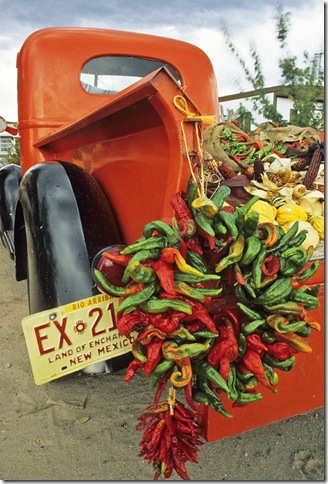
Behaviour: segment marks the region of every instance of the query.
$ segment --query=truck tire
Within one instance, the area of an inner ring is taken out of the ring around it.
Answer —
[[[92,296],[98,292],[93,280],[90,269],[93,258],[104,247],[122,242],[117,224],[107,199],[95,179],[85,170],[71,163],[55,160],[34,165],[26,172],[21,181],[17,214],[17,249],[16,274],[17,280],[27,275],[29,308],[31,314],[49,309]],[[129,354],[110,360],[110,372],[125,367],[132,359]],[[26,244],[26,258],[23,248]]]
[[[21,177],[21,167],[14,164],[10,164],[0,168],[0,237],[4,247],[9,250],[10,257],[14,260],[14,230],[15,214],[19,188]]]

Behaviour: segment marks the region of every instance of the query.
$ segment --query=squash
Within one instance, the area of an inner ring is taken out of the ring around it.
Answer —
[[[299,205],[295,203],[287,203],[277,208],[276,220],[278,224],[284,226],[289,225],[293,222],[297,221],[308,221],[308,216],[306,210]]]
[[[259,200],[253,204],[249,212],[257,212],[259,215],[259,223],[263,223],[268,222],[274,223],[275,221],[276,216],[277,212],[277,208],[273,206],[269,203],[265,201]]]
[[[318,233],[321,240],[324,240],[324,217],[322,216],[313,216],[315,217],[311,217],[309,221],[312,226],[317,232]]]

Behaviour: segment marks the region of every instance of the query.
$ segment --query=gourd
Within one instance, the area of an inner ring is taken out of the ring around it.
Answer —
[[[318,232],[314,229],[310,222],[304,221],[298,221],[299,224],[298,233],[302,230],[307,230],[307,234],[306,238],[301,245],[306,251],[311,245],[314,249],[318,246],[320,239]],[[284,228],[290,229],[290,227],[296,222],[292,222],[289,226],[285,226]]]

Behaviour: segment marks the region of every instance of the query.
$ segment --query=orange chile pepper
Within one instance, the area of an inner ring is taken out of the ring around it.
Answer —
[[[143,332],[138,334],[137,339],[142,345],[147,345],[151,342],[153,338],[155,338],[163,340],[166,338],[167,334],[157,328],[152,328],[152,327],[147,329]]]
[[[259,224],[258,229],[261,233],[262,231],[266,233],[266,236],[264,244],[268,247],[272,247],[278,240],[279,235],[275,224],[270,222],[266,222]]]
[[[107,252],[103,252],[102,255],[113,262],[119,264],[117,265],[127,266],[131,259],[133,254],[129,255],[118,254]]]
[[[297,351],[307,353],[311,353],[313,349],[309,346],[308,342],[294,333],[284,334],[278,333],[277,331],[273,331],[274,337],[275,335],[276,340],[281,341],[287,342],[291,347]]]
[[[173,359],[178,365],[180,367],[180,371],[172,372],[171,376],[170,377],[171,384],[178,388],[184,387],[190,383],[192,378],[192,369],[191,362],[189,357],[186,357],[182,358]]]

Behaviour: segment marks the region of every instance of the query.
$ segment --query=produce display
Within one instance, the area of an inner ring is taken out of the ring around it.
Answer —
[[[203,442],[197,418],[199,404],[207,405],[226,418],[234,418],[225,408],[225,401],[233,402],[232,408],[251,404],[264,398],[261,392],[263,387],[275,392],[279,386],[279,372],[292,371],[299,352],[312,353],[309,340],[312,331],[320,331],[320,324],[311,317],[310,310],[319,307],[318,295],[321,285],[312,287],[305,285],[318,269],[319,260],[311,260],[316,241],[308,238],[309,226],[318,234],[324,232],[319,220],[312,220],[307,210],[288,196],[263,187],[265,178],[253,183],[248,169],[248,185],[239,186],[238,177],[245,177],[245,166],[238,174],[206,154],[192,167],[190,181],[185,191],[180,191],[171,197],[172,217],[147,223],[140,238],[130,246],[109,248],[102,254],[121,272],[119,284],[99,267],[94,269],[94,278],[100,291],[120,298],[117,310],[117,326],[119,333],[131,338],[133,359],[127,369],[124,381],[130,381],[138,370],[148,377],[155,394],[154,401],[139,418],[136,429],[143,432],[140,455],[154,467],[154,479],[171,477],[174,469],[182,479],[189,479],[185,462],[198,462],[198,451]],[[243,164],[252,161],[248,168],[255,169],[254,163],[260,159],[258,150],[263,150],[263,161],[270,153],[271,147],[252,146],[249,150],[244,138]],[[283,198],[279,207],[271,203],[272,193]],[[266,193],[267,197],[252,193],[252,189]],[[229,185],[228,180],[236,177],[238,183]],[[224,136],[232,136],[226,129]],[[292,204],[292,212],[287,209]]]

